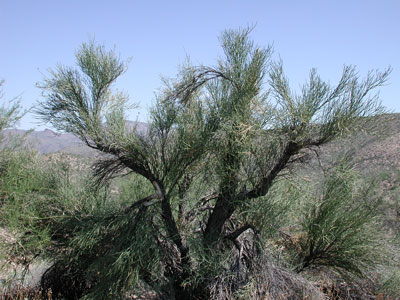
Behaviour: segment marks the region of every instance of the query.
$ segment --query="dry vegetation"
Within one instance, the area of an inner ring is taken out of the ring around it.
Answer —
[[[43,90],[45,99],[37,105],[36,114],[55,128],[78,136],[88,147],[105,154],[92,160],[72,155],[54,154],[46,157],[25,148],[3,149],[0,153],[0,227],[4,228],[1,258],[7,269],[19,270],[11,281],[1,283],[3,299],[104,300],[113,299],[214,300],[393,299],[400,297],[399,218],[399,115],[379,115],[382,109],[372,91],[386,82],[391,69],[369,73],[362,80],[354,67],[346,66],[337,85],[333,86],[322,80],[313,69],[300,94],[295,94],[283,72],[282,62],[271,62],[272,47],[257,47],[249,37],[250,29],[225,31],[220,39],[224,53],[216,67],[184,65],[176,79],[168,81],[158,95],[145,132],[127,124],[125,111],[129,108],[126,95],[113,91],[112,84],[126,69],[126,64],[115,53],[92,41],[83,45],[76,54],[77,68],[59,66],[38,86]],[[19,116],[19,104],[0,110],[2,129],[9,127]],[[37,284],[25,280],[30,267],[39,262],[49,263]]]

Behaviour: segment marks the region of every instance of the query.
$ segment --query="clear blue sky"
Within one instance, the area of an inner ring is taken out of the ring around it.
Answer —
[[[383,69],[391,65],[393,69],[388,86],[381,88],[380,93],[383,104],[393,112],[400,112],[400,0],[266,0],[262,1],[242,0],[207,0],[199,1],[181,0],[158,1],[80,0],[1,0],[0,5],[0,27],[2,31],[0,51],[0,79],[5,79],[4,92],[6,100],[20,94],[23,106],[27,108],[35,104],[40,97],[40,91],[34,85],[41,80],[49,68],[53,68],[59,63],[72,66],[76,49],[91,37],[110,48],[115,46],[122,58],[132,58],[128,72],[117,83],[116,87],[127,92],[132,100],[141,104],[139,119],[146,120],[148,109],[154,98],[154,92],[161,86],[160,75],[175,76],[178,65],[189,55],[194,63],[213,65],[221,54],[218,37],[224,29],[232,29],[257,24],[251,36],[259,46],[274,44],[275,58],[282,58],[286,72],[294,88],[298,88],[306,79],[310,68],[316,67],[323,78],[335,84],[345,63],[356,65],[361,75],[365,75],[369,69]],[[21,128],[36,127],[33,116],[28,115],[20,123]],[[138,117],[136,112],[132,118]]]

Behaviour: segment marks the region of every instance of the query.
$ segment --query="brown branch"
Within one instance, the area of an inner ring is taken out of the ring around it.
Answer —
[[[182,104],[185,104],[189,98],[189,96],[199,88],[209,81],[214,79],[221,78],[227,80],[236,86],[234,82],[228,77],[220,71],[213,68],[205,67],[198,67],[194,70],[197,72],[194,76],[191,81],[182,84],[176,88],[174,92],[171,94],[171,98],[177,99],[181,99]]]
[[[251,229],[255,232],[256,230],[249,224],[247,224],[243,226],[230,233],[226,235],[225,236],[224,238],[229,240],[234,241],[244,232],[249,229]]]
[[[195,207],[194,207],[189,211],[185,217],[185,220],[188,222],[192,221],[193,218],[197,215],[197,211],[201,210],[201,208],[205,206],[208,202],[214,199],[218,198],[219,194],[215,192],[215,193],[210,194],[201,198],[200,198]]]
[[[150,200],[158,199],[158,195],[154,193],[135,202],[129,206],[124,209],[125,214],[126,213],[142,205],[147,207],[148,206],[149,206],[154,203]]]
[[[134,210],[134,209],[139,208],[139,212],[143,207],[147,209],[147,207],[155,203],[153,200],[158,199],[157,193],[156,195],[155,193],[138,200],[125,208],[121,211],[117,213],[113,214],[106,218],[109,222],[122,214],[127,214]]]
[[[300,149],[299,145],[293,142],[289,142],[285,147],[275,165],[265,177],[261,179],[256,188],[250,191],[244,191],[239,197],[241,200],[258,198],[258,197],[266,195],[271,187],[274,180],[277,176],[287,165],[292,156],[297,153]]]
[[[162,212],[161,214],[168,233],[169,237],[177,247],[180,253],[182,262],[185,267],[190,266],[189,255],[188,257],[189,250],[187,246],[183,242],[182,236],[180,234],[177,227],[176,222],[173,216],[172,211],[168,197],[166,197],[165,189],[161,183],[155,180],[152,183],[158,197],[161,201],[161,206]]]

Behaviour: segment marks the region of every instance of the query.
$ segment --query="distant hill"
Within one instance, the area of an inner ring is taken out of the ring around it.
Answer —
[[[76,154],[86,156],[92,155],[97,152],[85,145],[79,138],[72,134],[68,133],[58,133],[49,129],[46,129],[42,131],[32,131],[17,129],[6,129],[3,133],[6,138],[16,136],[22,137],[26,134],[25,143],[34,149],[43,154],[59,153]],[[128,122],[129,127],[136,125],[136,130],[140,133],[145,133],[148,128],[148,124],[141,122]]]
[[[10,136],[21,136],[26,135],[25,139],[27,144],[41,153],[45,154],[59,152],[67,152],[72,151],[78,154],[82,151],[86,151],[87,146],[75,136],[71,134],[65,133],[57,133],[51,130],[47,129],[43,131],[36,131],[28,132],[27,130],[15,129],[10,129],[3,131],[6,138]]]

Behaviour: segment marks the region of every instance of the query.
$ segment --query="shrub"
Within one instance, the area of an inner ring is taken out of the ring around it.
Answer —
[[[317,75],[316,70],[311,70],[309,79],[298,95],[291,89],[281,62],[271,63],[272,47],[258,47],[249,37],[250,29],[226,30],[220,38],[224,55],[214,67],[186,65],[175,80],[165,81],[166,85],[158,94],[150,115],[151,120],[145,132],[140,131],[137,125],[128,126],[125,118],[129,108],[127,95],[114,91],[113,84],[126,69],[126,63],[117,55],[92,41],[83,45],[76,54],[76,67],[58,65],[40,85],[45,99],[37,105],[36,114],[45,122],[50,122],[55,129],[75,134],[88,146],[105,154],[93,167],[98,186],[109,184],[111,179],[131,172],[137,175],[131,199],[125,198],[121,206],[111,194],[85,190],[83,199],[75,201],[76,197],[50,197],[57,207],[62,207],[62,218],[49,214],[47,225],[62,254],[59,258],[60,270],[70,271],[67,266],[74,266],[71,273],[72,286],[82,281],[84,298],[91,299],[123,298],[127,291],[144,285],[158,292],[160,298],[175,299],[210,299],[212,290],[206,275],[216,278],[236,270],[231,292],[242,286],[252,268],[256,255],[245,256],[241,249],[257,250],[257,242],[246,239],[247,229],[257,236],[260,230],[267,236],[278,228],[281,205],[273,202],[269,196],[277,181],[305,150],[318,147],[356,128],[358,118],[377,114],[383,110],[371,91],[385,83],[390,73],[390,68],[382,72],[369,72],[365,79],[361,80],[354,67],[346,66],[337,85],[332,86]],[[69,199],[65,207],[58,199]]]
[[[350,163],[344,160],[338,163],[329,173],[321,186],[312,192],[307,191],[307,183],[301,186],[302,194],[308,198],[300,220],[299,229],[295,234],[286,238],[286,245],[295,257],[296,267],[296,272],[302,272],[308,269],[325,267],[336,272],[351,274],[359,276],[372,267],[376,266],[384,261],[387,254],[384,241],[382,232],[379,232],[380,225],[378,216],[381,199],[374,182],[363,183]]]

